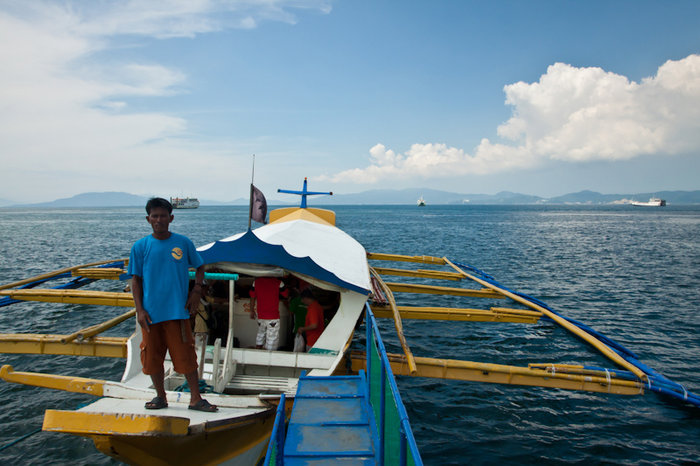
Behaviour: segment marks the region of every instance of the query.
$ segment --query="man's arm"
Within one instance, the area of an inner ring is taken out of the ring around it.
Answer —
[[[251,320],[256,318],[255,306],[256,302],[256,297],[254,296],[250,298],[249,307],[249,312]]]
[[[148,332],[151,321],[150,317],[143,306],[143,286],[142,277],[136,275],[132,275],[132,282],[131,286],[133,299],[135,304],[137,321],[142,328],[143,329]]]
[[[186,306],[189,311],[190,315],[194,315],[197,311],[199,306],[200,301],[202,292],[202,288],[204,277],[204,266],[201,266],[196,269],[195,280],[195,284],[189,296]]]

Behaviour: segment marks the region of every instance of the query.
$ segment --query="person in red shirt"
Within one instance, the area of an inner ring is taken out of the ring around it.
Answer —
[[[280,296],[288,297],[288,289],[280,290],[281,281],[277,278],[273,277],[257,277],[254,282],[253,288],[250,292],[251,301],[250,304],[250,316],[252,320],[257,318],[258,328],[256,339],[256,348],[260,349],[275,350],[279,347],[279,331],[280,325],[279,302]]]
[[[324,316],[323,309],[316,299],[315,299],[311,290],[308,288],[302,291],[301,296],[302,301],[307,307],[306,317],[304,326],[298,328],[297,333],[305,333],[306,339],[306,348],[308,352],[311,349],[317,341],[324,329]]]

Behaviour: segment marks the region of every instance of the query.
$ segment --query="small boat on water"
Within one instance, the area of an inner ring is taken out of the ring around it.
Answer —
[[[646,207],[657,207],[666,206],[666,201],[662,199],[655,197],[651,197],[648,202],[633,201],[632,200],[631,205],[635,206]]]
[[[0,369],[0,378],[8,382],[93,395],[98,399],[74,411],[46,409],[43,430],[92,438],[99,451],[130,464],[257,464],[276,437],[272,430],[284,430],[285,419],[302,414],[294,407],[308,395],[297,393],[302,380],[333,378],[366,373],[373,398],[384,400],[371,378],[386,371],[387,385],[395,386],[394,375],[545,387],[634,396],[653,391],[700,407],[699,397],[641,363],[634,353],[582,323],[566,318],[536,299],[509,289],[478,268],[447,257],[370,252],[335,225],[335,212],[305,206],[308,193],[305,181],[303,191],[291,192],[302,196],[302,207],[281,208],[270,212],[268,224],[197,248],[206,263],[206,278],[212,291],[212,318],[207,320],[209,339],[200,349],[201,377],[212,391],[204,396],[219,407],[217,414],[188,411],[189,394],[182,390],[184,379],[166,360],[166,384],[169,409],[156,412],[144,410],[144,403],[155,395],[149,377],[142,374],[139,355],[140,331],[134,321],[133,298],[128,292],[77,289],[97,280],[127,280],[125,259],[74,266],[0,286],[0,306],[17,305],[20,316],[33,301],[51,302],[70,310],[72,305],[119,306],[131,309],[120,316],[64,335],[22,333],[0,334],[0,353],[125,358],[125,370],[119,382],[34,372],[19,372],[7,364]],[[414,356],[405,338],[402,321],[408,319],[524,325],[559,325],[608,358],[613,368],[537,361],[525,366]],[[326,311],[328,324],[309,352],[293,352],[291,346],[291,315],[285,303],[280,306],[281,348],[270,351],[255,348],[256,323],[249,318],[247,292],[257,277],[274,277],[310,287]],[[422,464],[405,415],[399,425],[383,424],[382,414],[369,415],[370,424],[385,425],[381,435],[402,435],[393,451],[389,443],[373,448],[363,464],[399,464],[408,456],[414,464]],[[385,353],[374,319],[392,319],[401,353]],[[125,321],[131,322],[128,335],[121,337],[99,335]],[[322,422],[337,429],[344,421],[332,415]],[[355,338],[363,320],[367,337]],[[53,279],[60,283],[56,288],[39,288]],[[436,305],[436,299],[445,296],[450,307]],[[304,441],[290,434],[287,441]],[[379,370],[377,360],[388,361]]]
[[[426,203],[423,197],[424,196],[420,196],[420,197],[417,201],[417,206],[426,206]]]
[[[190,197],[180,198],[177,197],[173,198],[171,196],[170,201],[174,209],[195,209],[199,207],[200,203],[198,199]]]

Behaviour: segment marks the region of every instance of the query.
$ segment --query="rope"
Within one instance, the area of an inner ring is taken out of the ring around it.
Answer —
[[[204,379],[200,379],[198,383],[200,393],[212,393],[213,388],[206,383]],[[174,389],[174,391],[179,392],[191,392],[187,381],[186,381]]]
[[[2,451],[9,447],[14,445],[42,431],[42,428],[41,428],[36,429],[36,430],[22,436],[1,447],[0,446],[0,451]]]

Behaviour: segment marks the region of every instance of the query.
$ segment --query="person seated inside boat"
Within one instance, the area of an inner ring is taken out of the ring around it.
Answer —
[[[257,320],[258,328],[256,338],[256,349],[278,350],[279,345],[280,316],[279,309],[279,305],[280,297],[288,297],[288,288],[280,289],[283,284],[281,280],[275,277],[257,277],[254,282],[250,294],[251,299],[250,306],[250,317]]]
[[[217,280],[211,280],[210,283],[203,287],[202,297],[196,318],[194,332],[202,331],[206,331],[208,335],[207,340],[207,344],[213,344],[216,338],[225,339],[228,326],[228,296],[227,285],[225,281]]]
[[[319,303],[315,298],[313,293],[310,288],[308,288],[302,291],[301,296],[302,301],[306,306],[307,310],[305,320],[305,325],[298,328],[297,333],[305,334],[306,342],[306,348],[307,352],[312,348],[322,333],[325,327],[324,320],[324,313],[323,309]]]
[[[202,286],[202,292],[197,310],[195,314],[190,316],[190,323],[194,338],[194,343],[195,349],[198,353],[198,375],[201,379],[203,369],[205,352],[209,334],[209,328],[208,324],[212,311],[212,305],[210,301],[210,287],[205,282]],[[195,283],[191,282],[190,287],[190,293],[191,293]]]
[[[304,325],[307,310],[306,305],[302,302],[301,295],[302,290],[307,288],[309,284],[295,277],[293,277],[289,280],[288,287],[290,295],[289,302],[289,312],[293,315],[294,323],[291,337],[297,334],[298,328]]]

